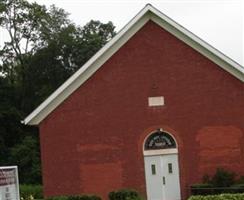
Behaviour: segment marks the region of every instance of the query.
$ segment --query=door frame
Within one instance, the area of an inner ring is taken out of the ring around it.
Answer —
[[[144,157],[151,156],[161,156],[165,155],[176,154],[177,156],[178,167],[179,171],[178,170],[179,185],[179,189],[180,197],[182,197],[181,190],[180,166],[179,157],[178,148],[178,144],[176,139],[172,134],[167,131],[166,131],[161,128],[156,130],[155,130],[151,132],[144,138],[143,143],[143,158],[144,166],[145,184],[146,188],[147,186],[146,174],[145,165],[145,161]],[[175,143],[175,148],[164,149],[146,150],[145,149],[145,144],[149,137],[157,131],[160,131],[169,135],[170,136],[171,136]],[[146,193],[148,196],[147,191],[147,187],[146,189]]]

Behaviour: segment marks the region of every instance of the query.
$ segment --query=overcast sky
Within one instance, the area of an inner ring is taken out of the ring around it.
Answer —
[[[68,12],[70,13],[70,19],[79,25],[83,25],[92,19],[99,20],[105,23],[105,22],[112,21],[116,27],[117,32],[148,3],[150,3],[155,7],[165,14],[213,46],[240,64],[244,65],[244,0],[36,0],[36,3],[48,5],[54,4],[58,7],[64,8]]]

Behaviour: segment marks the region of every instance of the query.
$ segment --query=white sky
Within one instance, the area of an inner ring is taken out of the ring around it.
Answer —
[[[37,3],[42,4],[49,5],[53,4],[64,9],[70,13],[70,19],[79,25],[83,25],[92,19],[99,20],[104,23],[112,21],[116,27],[117,32],[136,15],[147,3],[151,3],[155,7],[165,14],[216,48],[240,64],[244,65],[244,0],[36,0]],[[0,32],[0,40],[6,38]]]

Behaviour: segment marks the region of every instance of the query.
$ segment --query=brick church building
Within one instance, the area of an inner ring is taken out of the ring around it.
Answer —
[[[116,189],[127,188],[134,188],[150,200],[178,200],[188,198],[190,185],[200,182],[204,174],[213,174],[217,167],[223,167],[244,176],[244,68],[150,5],[146,5],[120,32],[24,120],[25,124],[39,126],[40,137],[44,191],[45,196],[67,195],[74,194],[96,194],[106,199],[109,192]]]

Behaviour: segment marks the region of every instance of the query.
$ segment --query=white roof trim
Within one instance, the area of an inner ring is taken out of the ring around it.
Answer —
[[[124,44],[147,22],[151,19],[153,21],[171,33],[214,62],[240,80],[244,83],[244,68],[240,65],[223,54],[174,21],[149,4],[147,4],[124,28],[100,50],[77,71],[41,104],[30,114],[22,121],[24,124],[33,125],[37,125],[60,104],[73,92],[80,86],[91,76]]]

